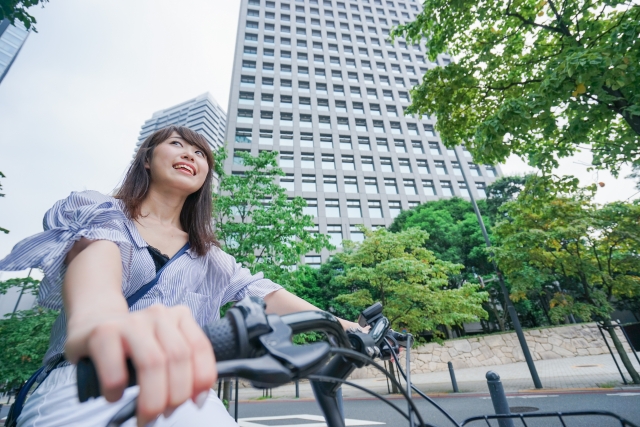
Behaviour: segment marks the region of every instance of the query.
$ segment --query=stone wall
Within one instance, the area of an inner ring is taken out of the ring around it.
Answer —
[[[451,361],[454,369],[499,365],[525,361],[515,332],[472,338],[446,341],[442,345],[430,343],[411,350],[411,373],[424,373],[448,370],[447,362]],[[524,335],[534,360],[542,360],[592,355],[605,354],[609,352],[595,323],[587,323],[574,325],[525,331]],[[363,368],[354,372],[350,378],[360,378],[383,377],[380,372],[371,368]],[[618,335],[627,352],[631,351],[621,331]],[[401,366],[405,366],[406,356],[401,353]],[[609,343],[613,347],[610,337],[607,335]]]

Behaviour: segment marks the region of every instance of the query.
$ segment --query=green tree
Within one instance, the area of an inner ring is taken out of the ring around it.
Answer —
[[[561,185],[562,192],[541,192],[534,182],[529,182],[516,201],[504,205],[509,219],[493,227],[500,240],[500,245],[495,248],[495,260],[512,285],[512,300],[524,299],[532,288],[554,283],[572,292],[557,292],[551,302],[550,318],[556,323],[565,316],[574,314],[585,320],[593,318],[601,320],[607,327],[611,326],[610,316],[617,300],[640,296],[640,214],[640,205],[618,202],[600,206],[593,202],[595,187],[579,188],[573,179],[573,191],[566,191],[566,184]],[[640,377],[633,367],[613,329],[609,328],[611,338],[625,366],[636,383],[640,383]]]
[[[41,365],[48,346],[51,328],[58,315],[58,311],[45,309],[39,307],[34,309],[19,311],[8,314],[0,322],[0,374],[0,392],[7,392],[19,386],[31,376]],[[37,295],[39,288],[40,281],[29,278],[11,279],[0,283],[0,295],[4,295],[11,288],[19,287],[23,292],[27,292],[33,295]]]
[[[620,164],[638,162],[640,154],[640,6],[631,0],[572,0],[560,2],[556,0],[501,0],[493,2],[426,0],[415,21],[394,29],[391,36],[404,36],[410,42],[425,41],[429,59],[434,62],[438,55],[447,52],[457,59],[447,66],[430,68],[419,85],[411,90],[412,102],[406,113],[437,115],[437,128],[446,147],[466,144],[476,161],[491,164],[502,162],[512,153],[526,158],[530,164],[549,172],[557,163],[557,158],[571,155],[585,145],[589,145],[593,153],[593,164],[617,173]]]
[[[347,303],[361,310],[376,301],[380,301],[384,307],[384,313],[389,319],[393,327],[400,330],[405,328],[417,335],[426,331],[432,331],[436,336],[441,334],[436,327],[440,325],[460,325],[464,322],[474,322],[487,316],[482,307],[482,302],[486,300],[486,293],[478,291],[478,285],[466,283],[456,288],[450,288],[448,276],[452,274],[458,274],[462,266],[438,259],[433,252],[423,248],[429,234],[416,228],[412,228],[396,233],[392,233],[383,228],[375,231],[365,230],[365,240],[357,246],[351,242],[344,241],[345,252],[336,255],[347,265],[346,273],[337,279],[349,292],[334,299],[339,302]]]
[[[32,29],[36,31],[34,25],[36,24],[36,20],[32,15],[27,12],[28,8],[41,4],[44,8],[44,4],[49,2],[46,0],[0,0],[0,21],[7,19],[14,25],[16,21],[21,21],[27,29]]]
[[[499,178],[487,187],[486,209],[486,213],[490,218],[492,224],[496,223],[503,215],[500,208],[506,203],[515,200],[524,187],[528,176],[519,176],[505,176]]]
[[[242,158],[245,169],[241,175],[227,175],[222,167],[227,153],[223,147],[216,155],[216,171],[219,181],[218,193],[214,195],[214,213],[217,234],[225,250],[253,272],[261,271],[269,278],[277,281],[288,274],[292,267],[300,264],[300,257],[312,251],[319,252],[324,248],[332,248],[326,235],[314,232],[315,225],[313,216],[304,214],[305,200],[299,197],[288,199],[286,191],[276,183],[277,177],[285,175],[277,165],[277,152],[263,151],[256,157],[244,152],[237,154]]]

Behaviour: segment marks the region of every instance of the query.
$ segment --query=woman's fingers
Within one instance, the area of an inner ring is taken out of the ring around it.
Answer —
[[[96,367],[100,383],[101,392],[108,402],[114,402],[120,399],[127,384],[127,372],[120,326],[116,323],[111,322],[100,325],[94,329],[89,337],[88,344],[88,350]]]
[[[188,311],[183,313],[179,323],[179,327],[184,337],[192,351],[192,366],[195,373],[191,398],[196,404],[197,397],[201,394],[209,391],[217,379],[217,372],[213,347],[203,331],[195,321]]]
[[[164,309],[167,311],[166,315],[159,317],[156,324],[156,336],[166,356],[167,366],[168,388],[168,405],[169,409],[173,409],[191,397],[193,390],[193,384],[194,370],[192,364],[192,358],[193,350],[184,336],[180,328],[180,323],[185,315],[184,310],[190,316],[189,308],[185,307],[176,307],[169,309]]]

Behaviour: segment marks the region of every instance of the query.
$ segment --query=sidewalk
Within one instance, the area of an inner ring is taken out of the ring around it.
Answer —
[[[535,361],[535,365],[545,392],[555,389],[583,389],[598,388],[603,385],[607,387],[620,389],[623,384],[619,373],[610,354],[586,356]],[[520,362],[511,364],[462,369],[456,370],[455,374],[460,392],[488,392],[485,377],[486,372],[492,370],[499,374],[506,392],[535,391],[526,362]],[[430,393],[451,393],[452,389],[449,371],[412,375],[412,382],[422,391]],[[354,383],[381,394],[387,394],[387,383],[384,378],[354,379]],[[295,398],[295,387],[293,383],[272,390],[272,398]],[[262,390],[241,387],[239,391],[239,400],[256,400],[264,394]],[[345,385],[343,392],[344,397],[366,397],[366,393]],[[314,398],[308,381],[300,383],[300,398]],[[640,369],[634,356],[630,352],[629,357],[636,368]],[[618,360],[625,376],[629,382],[630,378]]]

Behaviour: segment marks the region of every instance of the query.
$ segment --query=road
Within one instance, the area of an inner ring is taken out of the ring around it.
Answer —
[[[510,407],[519,412],[530,411],[534,413],[564,411],[599,410],[613,412],[640,425],[640,391],[630,392],[615,391],[547,394],[525,394],[509,395],[508,400]],[[325,425],[318,416],[321,414],[315,400],[296,401],[266,400],[239,404],[240,427],[320,427]],[[371,426],[380,425],[396,427],[408,425],[392,408],[374,399],[354,399],[345,401],[346,418],[353,420],[346,425]],[[475,415],[494,413],[491,401],[486,395],[461,395],[434,398],[436,402],[452,414],[455,419],[460,421]],[[453,425],[421,398],[414,399],[425,422],[443,427]],[[602,417],[579,418],[567,418],[567,427],[599,427],[620,426],[620,422]],[[528,427],[552,427],[563,425],[556,419],[527,419]],[[467,424],[471,427],[486,426],[486,421]],[[401,400],[395,399],[392,401],[405,410],[406,404]],[[524,425],[519,421],[514,421],[516,427]],[[264,417],[272,418],[263,420],[255,419]],[[498,426],[494,420],[491,426]]]

